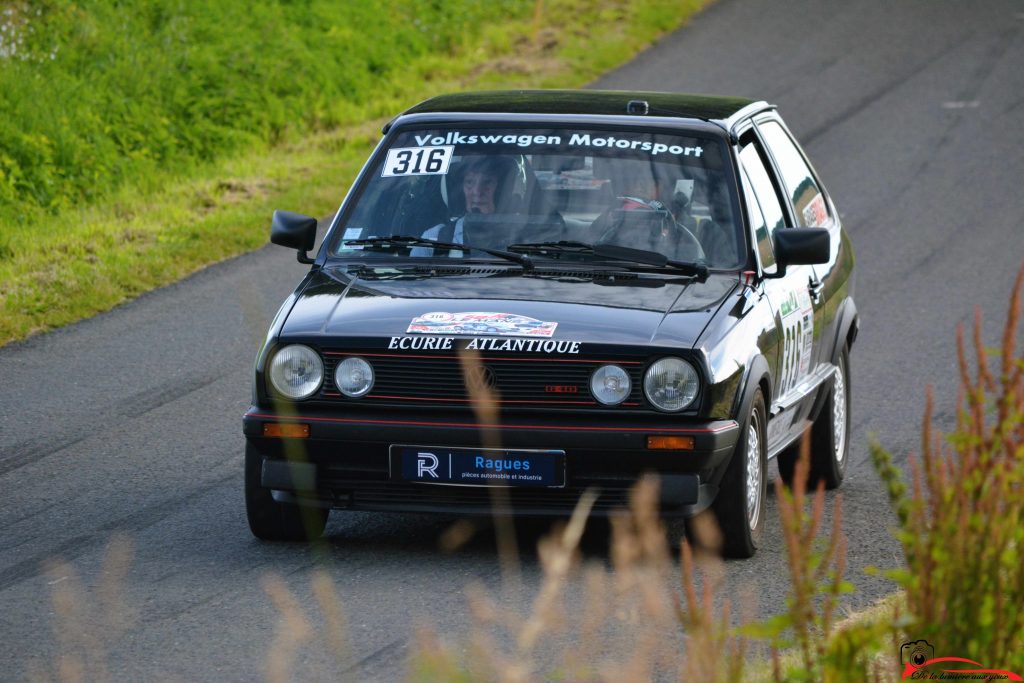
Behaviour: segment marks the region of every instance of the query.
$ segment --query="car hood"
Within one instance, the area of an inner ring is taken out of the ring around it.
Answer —
[[[432,313],[502,313],[557,324],[551,339],[610,344],[693,346],[708,322],[738,284],[736,274],[711,274],[705,281],[656,275],[623,274],[595,277],[590,273],[522,275],[499,268],[467,270],[461,275],[412,276],[396,271],[360,276],[348,272],[342,267],[328,267],[312,273],[298,293],[280,334],[286,338],[338,338],[337,345],[344,346],[343,338],[391,337],[406,335],[414,318]],[[487,330],[481,329],[454,334],[487,335]],[[336,343],[319,339],[319,343],[332,346]]]

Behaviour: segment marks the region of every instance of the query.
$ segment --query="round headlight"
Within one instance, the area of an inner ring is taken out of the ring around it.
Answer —
[[[362,358],[356,357],[349,357],[338,364],[335,374],[335,384],[341,393],[351,398],[357,398],[366,394],[372,389],[374,381],[374,372],[372,366]]]
[[[651,365],[646,372],[644,382],[644,391],[649,401],[658,409],[672,412],[682,410],[689,406],[697,396],[700,384],[698,374],[691,364],[679,358],[669,357],[660,360]]]
[[[631,389],[631,382],[627,373],[620,367],[613,365],[605,365],[598,368],[591,377],[591,392],[595,399],[604,405],[616,405],[622,402],[629,396]]]
[[[289,399],[300,400],[311,396],[320,388],[324,374],[323,362],[313,349],[303,345],[290,345],[282,348],[276,352],[270,364],[269,373],[270,382],[276,391]]]

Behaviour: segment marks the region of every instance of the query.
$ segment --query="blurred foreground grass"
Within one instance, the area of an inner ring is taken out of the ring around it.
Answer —
[[[692,15],[707,0],[519,0],[511,2],[399,0],[373,3],[186,2],[115,3],[109,0],[75,3],[45,0],[8,4],[0,16],[0,345],[86,317],[208,265],[265,244],[270,211],[278,206],[321,216],[333,211],[379,135],[380,123],[404,108],[434,94],[467,89],[581,86],[629,57]]]

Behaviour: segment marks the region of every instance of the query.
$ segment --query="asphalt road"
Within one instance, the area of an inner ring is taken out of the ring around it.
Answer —
[[[348,649],[336,658],[320,647],[303,649],[297,677],[391,680],[403,677],[416,623],[430,623],[456,640],[469,626],[463,591],[470,580],[501,581],[492,536],[485,530],[457,554],[440,553],[436,541],[454,518],[412,515],[334,514],[325,551],[256,542],[247,529],[243,511],[241,415],[248,403],[251,361],[271,315],[304,272],[290,251],[268,248],[212,268],[96,318],[0,351],[0,678],[20,679],[38,671],[57,675],[63,653],[90,652],[90,663],[118,679],[249,680],[263,678],[280,615],[264,587],[265,577],[276,576],[297,595],[315,626],[325,619],[311,597],[310,576],[319,567],[331,575],[348,619]],[[893,519],[866,454],[870,433],[900,456],[917,448],[925,384],[935,385],[939,423],[952,424],[955,395],[955,328],[982,306],[989,322],[985,339],[995,344],[1014,274],[1024,259],[1024,68],[1024,2],[1008,0],[975,3],[904,0],[897,2],[723,0],[634,61],[599,81],[598,87],[672,90],[752,96],[775,102],[807,149],[838,205],[856,248],[862,333],[852,355],[853,399],[852,466],[844,487],[849,577],[859,588],[846,607],[866,605],[892,587],[863,573],[865,565],[896,566],[900,554],[888,531]],[[779,611],[786,595],[785,566],[772,498],[767,548],[752,561],[728,563],[729,582],[751,588],[761,615]],[[511,599],[524,604],[534,589],[539,563],[531,549],[540,531],[527,527],[522,543],[524,584]],[[600,559],[602,539],[587,538],[591,554]]]

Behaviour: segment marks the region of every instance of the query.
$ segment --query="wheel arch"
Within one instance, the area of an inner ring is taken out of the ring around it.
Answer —
[[[836,327],[837,331],[833,343],[829,361],[835,365],[844,346],[850,350],[856,340],[859,332],[859,318],[856,306],[852,298],[847,297],[842,304],[837,315],[839,321]]]
[[[838,365],[840,356],[844,348],[849,350],[858,336],[859,328],[859,320],[855,304],[849,296],[842,304],[838,315],[839,319],[836,334],[828,360],[833,365]],[[817,420],[825,404],[832,385],[831,378],[818,389],[818,393],[807,419],[813,421]]]
[[[749,411],[756,391],[760,389],[765,403],[766,421],[764,428],[767,433],[767,422],[770,418],[770,409],[773,384],[769,364],[762,354],[757,353],[747,362],[745,373],[736,396],[733,413],[742,433],[745,433]],[[712,478],[713,483],[718,487],[735,452],[724,460],[715,471]]]
[[[766,405],[771,406],[773,384],[772,382],[770,368],[767,361],[763,355],[757,353],[747,362],[745,373],[736,396],[733,412],[738,422],[742,422],[756,389],[761,388]]]

